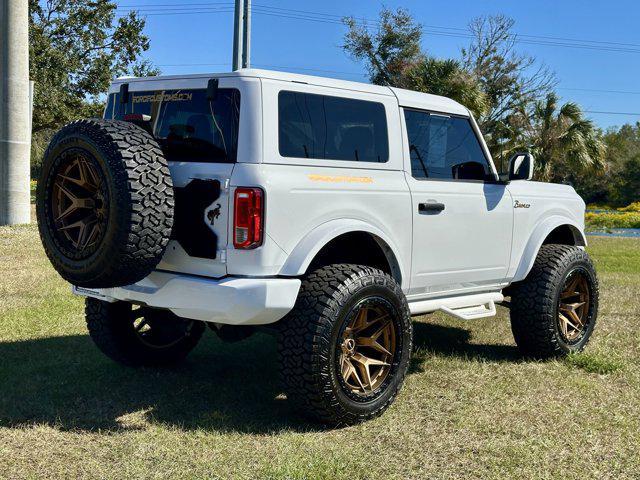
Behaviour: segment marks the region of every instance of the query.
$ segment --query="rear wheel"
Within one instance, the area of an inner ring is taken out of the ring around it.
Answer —
[[[597,318],[599,290],[595,269],[587,253],[578,247],[559,245],[542,245],[533,267],[526,279],[512,286],[511,295],[511,323],[515,341],[522,352],[526,355],[542,358],[565,355],[583,350],[592,335]]]
[[[379,415],[393,402],[404,380],[412,347],[412,324],[406,300],[398,284],[388,275],[372,267],[340,264],[321,268],[305,277],[295,308],[281,321],[278,346],[281,365],[281,379],[289,399],[304,413],[322,422],[337,425],[350,425]]]
[[[114,361],[130,366],[153,366],[174,364],[184,359],[189,352],[196,346],[205,329],[204,323],[199,321],[183,319],[168,311],[142,307],[135,307],[125,302],[110,303],[87,297],[85,308],[87,325],[91,337],[100,350]]]

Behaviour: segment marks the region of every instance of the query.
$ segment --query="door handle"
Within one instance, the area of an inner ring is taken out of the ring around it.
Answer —
[[[445,209],[445,205],[443,203],[435,202],[429,202],[427,203],[418,203],[418,209],[419,213],[440,213]]]

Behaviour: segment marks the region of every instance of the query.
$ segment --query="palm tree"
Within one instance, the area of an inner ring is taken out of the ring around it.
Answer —
[[[463,69],[458,61],[451,59],[439,59],[426,56],[405,70],[405,83],[403,87],[422,92],[448,97],[459,102],[472,111],[476,117],[485,114],[488,109],[488,102],[487,95],[483,92],[480,83],[470,73]]]
[[[487,95],[483,92],[480,82],[456,60],[434,58],[422,50],[421,43],[423,32],[422,27],[407,11],[400,9],[394,11],[384,8],[381,12],[377,28],[373,30],[366,25],[362,25],[354,18],[350,17],[343,20],[348,29],[342,49],[356,60],[364,63],[369,73],[370,81],[374,84],[405,88],[432,94],[447,96],[461,103],[471,110],[476,116],[484,114],[488,109]]]
[[[520,113],[511,120],[520,131],[512,149],[528,149],[536,158],[536,175],[539,180],[546,181],[562,182],[577,174],[604,169],[605,146],[599,132],[591,121],[584,118],[582,110],[576,103],[570,102],[560,105],[558,97],[553,91],[543,99],[534,103],[530,110],[520,109]]]

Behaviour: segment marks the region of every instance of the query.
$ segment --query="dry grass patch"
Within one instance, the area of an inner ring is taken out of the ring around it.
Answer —
[[[126,369],[102,357],[86,335],[81,301],[71,296],[68,287],[50,268],[38,243],[36,227],[0,228],[0,386],[0,478],[233,478],[308,479],[339,478],[636,478],[640,469],[640,307],[640,241],[632,239],[593,238],[591,248],[602,284],[601,313],[594,337],[586,352],[564,361],[537,362],[522,359],[512,341],[506,308],[495,318],[471,322],[458,321],[439,314],[416,319],[416,351],[405,386],[397,401],[383,417],[351,428],[330,430],[308,423],[293,412],[277,387],[274,342],[269,336],[257,335],[237,344],[223,344],[208,334],[184,365],[171,369]]]

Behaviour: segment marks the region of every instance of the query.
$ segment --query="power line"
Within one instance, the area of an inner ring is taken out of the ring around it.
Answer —
[[[603,111],[583,110],[583,112],[593,114],[600,114],[615,115],[636,116],[640,117],[640,112],[623,112]]]
[[[305,67],[262,64],[259,63],[254,66],[261,68],[267,68],[304,71],[322,73],[328,73],[363,77],[367,75],[363,73],[350,72],[322,69],[309,68]],[[159,64],[158,67],[185,67],[208,66],[225,66],[230,64],[227,62],[225,63],[188,63],[166,64]],[[600,110],[583,110],[583,113],[633,116],[640,116],[640,113],[628,112],[598,111]],[[606,90],[586,89],[563,87],[563,89],[572,90],[600,91],[604,92],[621,93],[627,93],[640,94],[640,92],[626,92],[615,90]]]
[[[325,69],[321,69],[305,67],[286,65],[281,65],[261,64],[259,63],[255,66],[263,68],[278,68],[290,70],[296,70],[313,72],[330,73],[360,77],[366,77],[368,74],[361,72],[352,72],[337,70]],[[617,90],[595,89],[578,88],[568,87],[558,87],[559,90],[565,90],[591,92],[640,95],[640,91],[627,91]],[[186,63],[164,64],[158,64],[157,67],[186,67],[209,66],[222,66],[229,65],[229,61],[225,63]]]
[[[136,9],[145,8],[143,9],[155,8],[170,7],[175,6],[179,7],[194,6],[204,6],[226,4],[234,4],[234,2],[226,1],[228,2],[211,2],[189,3],[180,3],[158,4],[134,4],[130,5],[124,4],[118,4],[116,8],[129,8]]]
[[[254,4],[254,8],[260,8],[277,12],[277,11],[284,12],[288,15],[296,15],[325,17],[328,22],[343,23],[343,19],[348,17],[357,18],[361,17],[333,14],[314,11],[285,8],[262,4]],[[640,44],[619,42],[561,37],[523,34],[515,34],[522,39],[535,39],[565,42],[573,42],[597,44],[640,48]],[[199,3],[175,3],[148,5],[119,5],[119,8],[127,8],[146,11],[151,9],[156,10],[170,10],[166,7],[178,7],[177,10],[189,10],[184,7],[205,7],[215,5],[233,5],[233,2],[201,2]],[[449,30],[456,32],[469,32],[468,28],[436,26],[423,24],[423,28]],[[375,25],[379,25],[381,21],[372,19],[361,18],[359,22]]]
[[[320,69],[305,67],[286,65],[288,66],[279,65],[257,64],[255,65],[265,68],[279,68],[291,70],[298,70],[314,72],[321,72],[355,76],[362,77],[367,75],[366,73],[360,72],[361,73],[328,69]],[[589,92],[603,93],[626,94],[640,95],[640,91],[630,91],[618,90],[598,89],[578,88],[570,87],[558,87],[559,90],[565,90]],[[157,67],[185,67],[208,66],[222,66],[229,65],[229,62],[215,63],[203,62],[205,63],[185,63],[163,64],[158,64]]]
[[[581,88],[563,87],[558,87],[558,89],[562,90],[581,91],[585,92],[606,93],[622,94],[629,95],[640,95],[640,91],[628,91],[618,90],[596,89]]]
[[[165,64],[157,64],[158,67],[171,67],[202,66],[224,66],[229,65],[232,63],[230,62],[224,62],[222,63],[187,63]]]
[[[640,44],[533,35],[518,34],[514,36],[514,40],[519,43],[536,45],[564,47],[617,52],[640,53],[640,49],[628,47],[640,47]],[[130,8],[129,12],[136,11],[145,15],[187,15],[194,14],[227,13],[233,12],[234,2],[202,2],[198,3],[170,3],[151,5],[120,5],[119,10]],[[252,10],[254,14],[290,19],[311,21],[330,24],[343,25],[345,16],[327,13],[270,6],[262,4],[254,4]],[[430,25],[422,25],[427,34],[458,38],[474,38],[468,29]],[[258,67],[345,75],[361,77],[367,74],[332,70],[278,65],[257,64]],[[605,93],[640,95],[640,92],[616,90],[576,88],[568,87],[559,87],[564,90]],[[175,64],[162,64],[157,66],[166,67],[223,66],[229,63],[179,63]],[[603,111],[597,110],[585,110],[584,113],[599,114],[640,116],[640,113]],[[363,18],[359,20],[354,19],[355,23],[368,28],[381,25],[381,21]]]
[[[514,41],[522,44],[568,48],[625,53],[640,53],[640,44],[597,40],[549,36],[520,34],[514,34]],[[170,3],[151,5],[127,4],[119,5],[120,10],[128,8],[132,11],[138,11],[146,15],[204,14],[229,12],[225,6],[232,5],[232,2],[201,2],[199,3]],[[343,21],[347,16],[322,12],[277,7],[263,4],[254,4],[252,9],[254,14],[290,19],[317,22],[330,24],[343,25]],[[474,38],[468,29],[430,25],[423,25],[427,34],[438,36],[461,38]],[[356,20],[356,24],[367,27],[380,26],[379,20],[365,19]],[[211,9],[212,5],[215,9]]]
[[[257,63],[253,65],[260,68],[284,69],[289,70],[296,70],[312,72],[337,74],[354,76],[359,77],[364,77],[368,74],[363,73],[340,71],[328,69],[320,69],[304,67],[276,65]],[[158,64],[157,67],[187,67],[210,66],[223,66],[230,65],[229,61],[224,63],[186,63],[164,64]]]
[[[210,9],[194,11],[177,11],[167,12],[157,11],[145,12],[142,14],[146,17],[149,16],[186,15],[192,15],[196,14],[198,15],[216,13],[234,13],[234,7],[223,7],[216,9]],[[136,10],[131,10],[133,11],[127,13],[117,15],[120,17],[126,16],[132,12],[140,12]]]
[[[568,48],[598,51],[625,53],[640,53],[640,49],[609,46],[601,46],[573,41],[574,43],[549,40],[531,40],[514,35],[514,41],[521,44]],[[319,17],[294,13],[275,12],[264,7],[255,6],[251,9],[255,15],[261,15],[287,19],[309,21],[328,24],[339,25],[345,25],[342,20]],[[229,7],[219,7],[215,8],[199,8],[190,10],[178,8],[161,10],[132,10],[148,16],[185,15],[217,13],[230,13],[234,10]],[[471,39],[475,37],[471,33],[453,32],[426,29],[424,32],[430,35],[447,37]],[[366,20],[358,21],[356,19],[355,23],[366,28],[371,28],[379,25],[379,22]],[[434,27],[441,29],[447,29],[450,27]],[[587,41],[592,43],[597,41]],[[552,39],[555,37],[547,37]]]

